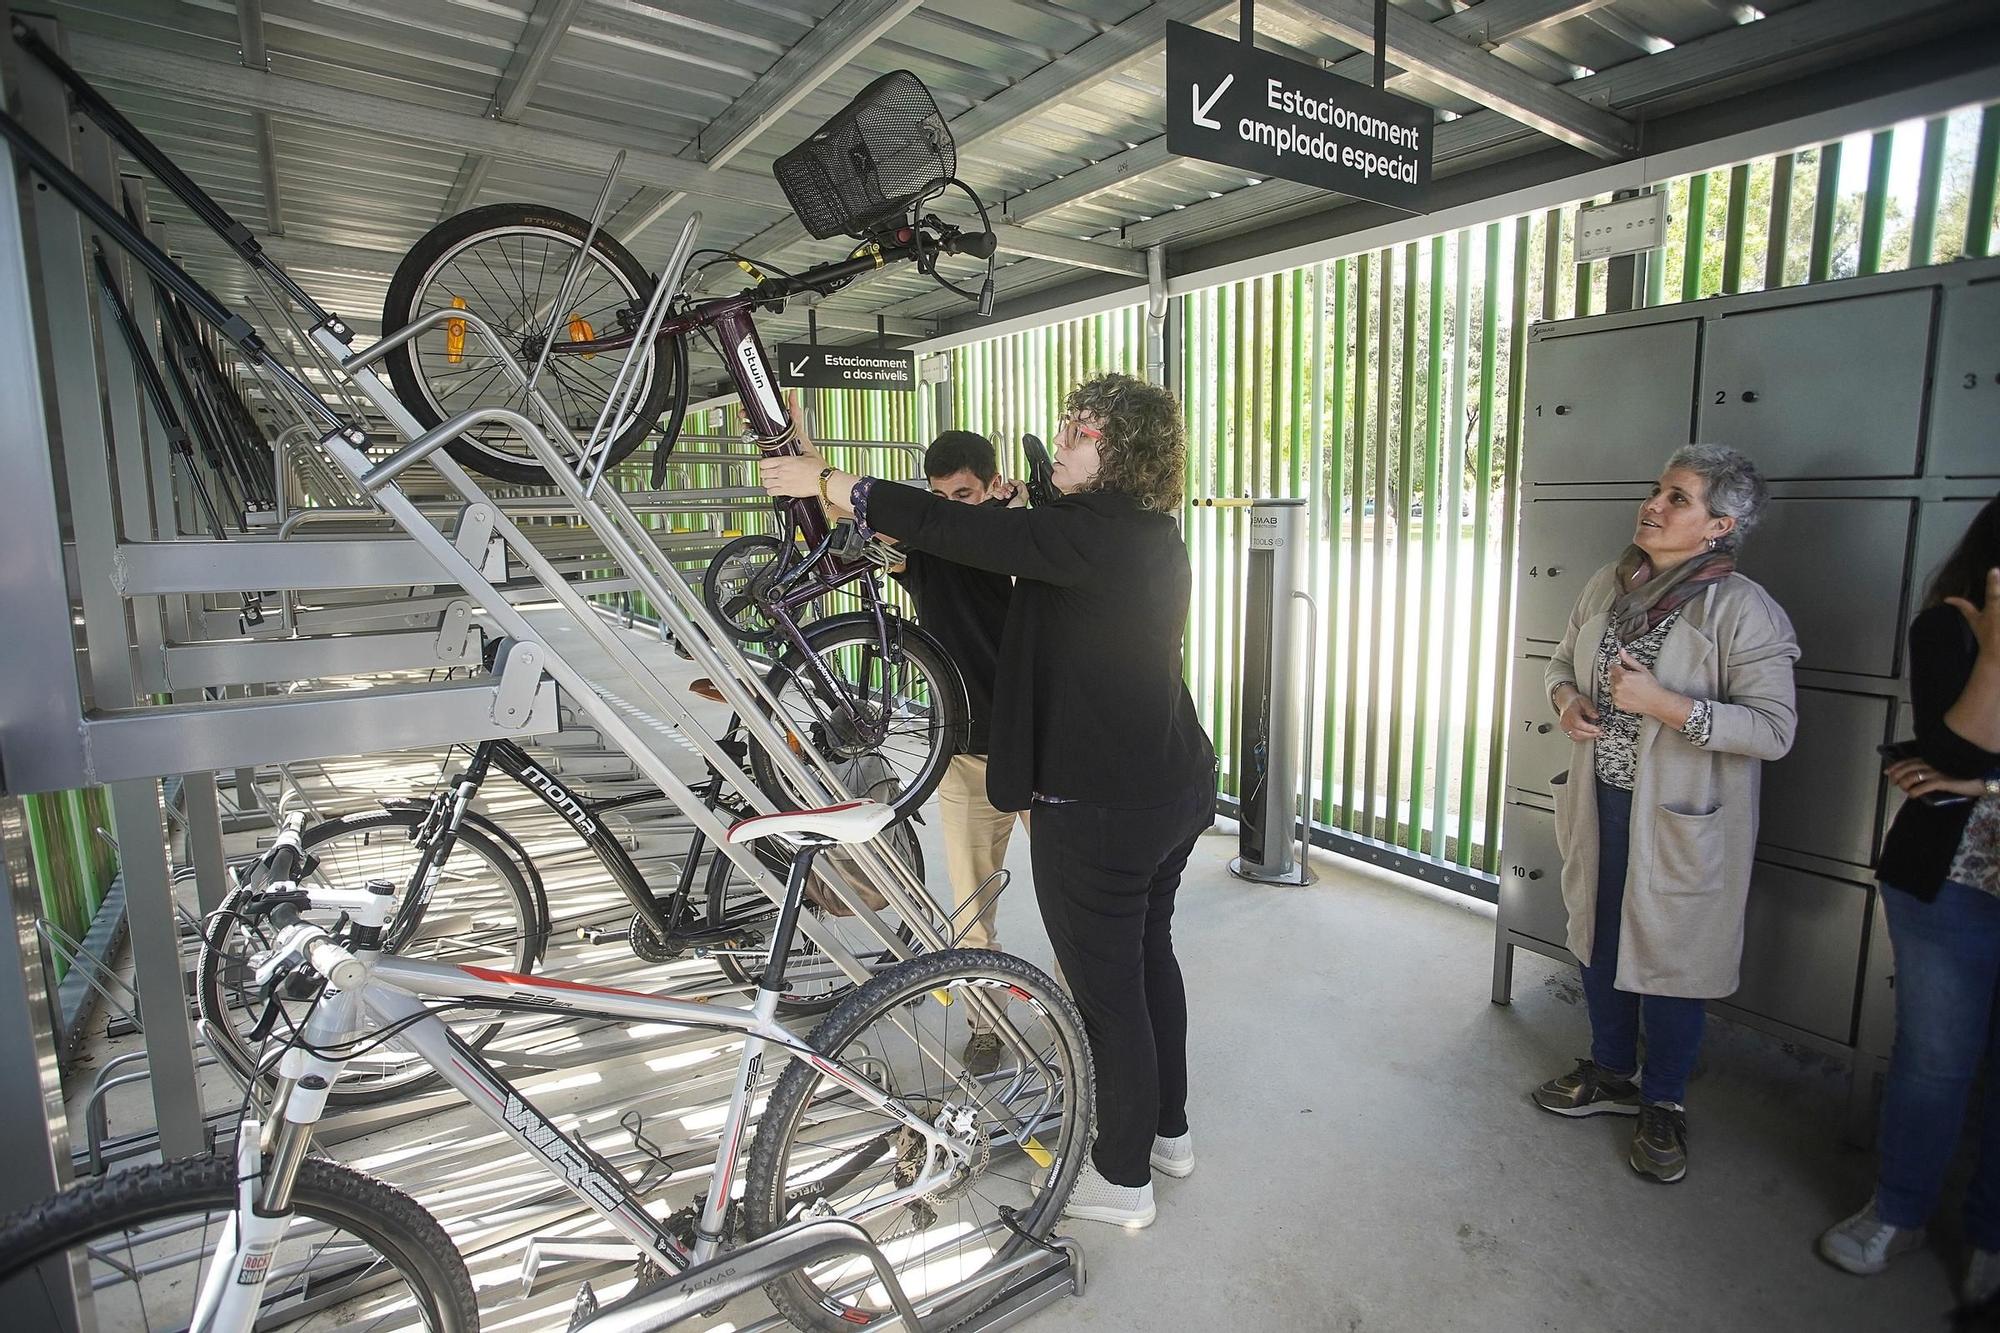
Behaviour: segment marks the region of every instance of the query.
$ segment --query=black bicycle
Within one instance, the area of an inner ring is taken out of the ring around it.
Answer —
[[[633,911],[623,930],[584,929],[597,942],[624,941],[643,961],[668,962],[692,952],[715,961],[733,985],[754,987],[764,973],[767,934],[778,905],[696,830],[679,862],[674,887],[664,899],[656,894],[606,819],[611,813],[664,800],[650,788],[598,801],[587,801],[512,741],[497,739],[477,744],[465,769],[443,782],[430,798],[383,802],[382,808],[324,821],[304,831],[302,880],[330,888],[355,888],[376,880],[396,885],[400,898],[383,947],[398,956],[529,974],[545,955],[554,925],[544,881],[523,844],[489,817],[469,808],[494,767],[536,796],[582,839]],[[254,958],[273,946],[268,929],[225,906],[211,920],[196,985],[218,1055],[244,1079],[258,1078]],[[430,1070],[406,1052],[386,1044],[355,1060],[330,1097],[337,1105],[356,1106],[391,1100],[436,1079]],[[792,1016],[820,1014],[836,1006],[855,984],[804,934],[795,937],[779,1011]],[[819,904],[834,901],[830,893],[809,891],[808,907],[871,972],[896,961],[860,921],[849,927]],[[446,1018],[460,1039],[479,1049],[499,1034],[501,1022],[467,1011]],[[738,819],[753,813],[714,774],[695,791],[710,807]],[[923,852],[905,821],[886,834],[890,847],[923,882]],[[818,884],[850,874],[842,859],[828,856],[814,872]],[[781,879],[789,866],[782,850],[758,845],[759,858]],[[253,879],[231,898],[261,890]],[[740,753],[742,742],[725,737],[725,750]]]

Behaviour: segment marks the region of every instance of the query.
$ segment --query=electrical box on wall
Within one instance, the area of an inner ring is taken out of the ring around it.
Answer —
[[[1667,220],[1666,192],[1656,191],[1627,199],[1581,208],[1578,215],[1576,242],[1576,259],[1579,263],[1654,249],[1664,244]]]

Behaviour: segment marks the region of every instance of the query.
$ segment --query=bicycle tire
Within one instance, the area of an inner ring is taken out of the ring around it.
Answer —
[[[939,642],[916,624],[890,617],[902,654],[924,674],[937,712],[927,729],[923,762],[911,774],[898,770],[899,790],[887,800],[901,820],[917,812],[937,786],[966,735],[968,708],[962,677]],[[880,649],[871,615],[855,614],[831,618],[800,629],[816,656],[846,647]],[[795,707],[790,716],[778,718],[778,725],[795,735],[798,727],[810,727],[822,754],[836,765],[864,754],[883,754],[883,746],[842,745],[830,732],[824,709],[813,703],[814,717]],[[780,809],[798,809],[801,804],[762,745],[752,744],[749,755],[754,780]],[[782,655],[765,680],[773,696],[784,706],[787,687],[802,680],[810,687],[812,679],[796,646]],[[811,704],[814,696],[808,687],[802,696]]]
[[[736,904],[753,899],[775,914],[777,908],[762,891],[747,880],[738,880],[733,862],[719,851],[712,853],[705,888],[707,926],[718,930],[729,923]],[[855,990],[853,981],[836,972],[840,979],[823,990],[791,989],[778,1002],[778,1012],[785,1017],[815,1016],[832,1010]],[[810,976],[828,966],[821,950],[801,931],[797,934],[786,972],[794,987],[800,986],[800,972]],[[767,969],[762,962],[725,955],[714,958],[728,978],[741,986],[756,987]],[[920,884],[925,873],[922,850],[907,821],[894,827],[887,836],[900,836],[895,853],[909,865]],[[755,843],[756,854],[781,882],[790,868],[777,847],[768,840]],[[907,945],[913,945],[915,936],[906,922],[898,925],[898,937]],[[881,956],[880,946],[870,938],[861,957]],[[808,903],[801,911],[811,912],[823,920],[835,920]],[[884,960],[893,964],[893,955]]]
[[[238,1204],[235,1164],[223,1157],[207,1156],[119,1171],[81,1183],[0,1222],[0,1278],[17,1304],[9,1307],[9,1323],[16,1327],[55,1327],[56,1319],[40,1325],[17,1305],[38,1290],[55,1310],[66,1298],[42,1288],[24,1270],[103,1238],[177,1215],[180,1210],[227,1213]],[[479,1311],[467,1267],[443,1227],[412,1198],[372,1176],[319,1157],[302,1162],[292,1192],[294,1210],[304,1219],[335,1226],[367,1242],[402,1275],[416,1299],[416,1310],[432,1333],[478,1333]],[[305,1319],[325,1307],[308,1303]],[[286,1327],[259,1319],[258,1328]],[[194,1283],[189,1283],[188,1302],[192,1306]],[[12,1322],[25,1312],[26,1322]]]
[[[588,221],[563,210],[520,203],[501,203],[468,210],[437,224],[415,243],[398,265],[385,298],[382,321],[384,335],[393,334],[427,311],[417,307],[427,288],[454,256],[512,235],[567,241],[574,254],[591,230]],[[662,360],[656,349],[648,355],[651,381],[629,423],[614,437],[606,467],[614,466],[632,454],[674,402],[684,403],[688,372],[685,337],[665,339],[669,355]],[[439,328],[390,352],[384,360],[397,396],[426,430],[472,404],[448,405],[425,374],[417,346],[448,335]],[[550,479],[539,461],[460,436],[446,445],[447,452],[463,465],[495,479],[527,485],[549,484]],[[651,293],[654,279],[620,242],[601,229],[591,243],[592,256],[619,279],[635,313]],[[682,421],[677,413],[663,428],[677,439]],[[499,321],[501,335],[530,336]],[[521,400],[509,392],[493,398],[493,405]],[[589,403],[586,415],[593,418],[602,401]],[[601,354],[622,361],[624,352]]]
[[[213,1043],[229,1048],[216,1054],[240,1072],[257,1068],[259,1057],[230,1018],[234,983],[228,964],[254,950],[238,929],[241,904],[260,889],[255,885],[234,890],[207,922],[196,968],[196,1001]],[[504,964],[503,971],[531,972],[550,928],[523,874],[501,847],[475,828],[462,824],[447,870],[469,852],[490,867],[497,897],[507,900],[518,927],[474,936],[484,962]],[[302,837],[303,850],[319,859],[321,875],[329,863],[328,845],[347,838],[385,835],[383,843],[409,842],[427,817],[421,807],[361,812],[311,826]],[[413,1063],[409,1076],[362,1083],[345,1076],[328,1092],[328,1105],[340,1109],[372,1105],[409,1095],[442,1082],[428,1066]],[[505,1019],[458,1029],[459,1036],[477,1049],[488,1044],[504,1025]],[[368,878],[367,867],[352,867],[338,881],[340,887],[360,887],[347,880]],[[425,915],[448,904],[447,898],[434,896]]]
[[[999,999],[1013,1019],[1041,1015],[1055,1044],[1048,1050],[1063,1079],[1064,1107],[1052,1151],[1036,1132],[1045,1122],[1036,1120],[1027,1142],[1040,1150],[993,1148],[990,1133],[979,1136],[989,1145],[986,1161],[961,1182],[956,1179],[927,1199],[942,1207],[951,1198],[992,1200],[973,1186],[984,1178],[995,1192],[1026,1190],[1031,1201],[1014,1215],[1019,1231],[1007,1230],[973,1274],[1009,1261],[1053,1231],[1085,1158],[1094,1097],[1094,1069],[1076,1007],[1048,976],[1019,958],[981,950],[953,950],[919,956],[871,979],[822,1022],[807,1040],[825,1060],[838,1061],[852,1044],[863,1048],[876,1067],[889,1069],[876,1083],[929,1122],[933,1118],[894,1087],[893,1060],[884,1041],[866,1036],[877,1019],[888,1019],[892,1031],[921,1026],[929,1005],[949,1014],[937,995],[976,986]],[[745,1183],[746,1234],[754,1240],[826,1204],[825,1195],[854,1181],[869,1165],[851,1166],[876,1140],[850,1151],[829,1141],[801,1142],[814,1091],[826,1077],[810,1062],[794,1059],[775,1084],[752,1145]],[[798,1328],[834,1333],[873,1321],[886,1307],[856,1308],[818,1286],[812,1274],[840,1273],[838,1260],[776,1279],[764,1288],[779,1311]],[[959,1298],[924,1316],[926,1327],[951,1328],[996,1300],[1000,1289],[992,1287]],[[981,1094],[1001,1099],[1009,1072],[985,1078]],[[832,1113],[843,1126],[874,1111],[852,1104]],[[1020,1179],[1014,1153],[1042,1168],[1040,1178]],[[892,1230],[895,1219],[877,1213],[861,1221],[872,1230]],[[900,1263],[897,1275],[914,1301],[923,1297]],[[916,1259],[927,1264],[939,1249],[917,1245]],[[793,1170],[795,1147],[807,1159]],[[866,1124],[848,1133],[869,1134]],[[935,1036],[950,1048],[941,1028]],[[1022,1022],[1022,1035],[1036,1041]],[[895,1246],[885,1250],[896,1263]]]

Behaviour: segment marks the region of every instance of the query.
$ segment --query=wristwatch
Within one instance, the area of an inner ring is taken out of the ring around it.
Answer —
[[[1989,798],[2000,798],[2000,776],[1988,776],[1983,781],[1983,787],[1984,795]]]
[[[827,484],[829,477],[837,470],[831,466],[825,466],[818,472],[818,486],[819,496],[823,503],[832,504],[828,491]]]

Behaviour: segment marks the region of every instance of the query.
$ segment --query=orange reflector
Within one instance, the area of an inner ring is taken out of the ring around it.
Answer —
[[[716,702],[725,702],[725,696],[708,676],[695,679],[689,684],[688,689],[698,696]]]
[[[445,321],[447,359],[450,364],[459,364],[463,358],[467,324],[465,320],[455,318]],[[456,309],[466,309],[466,304],[463,298],[454,296],[451,305]]]
[[[594,340],[594,333],[591,323],[580,317],[575,317],[569,322],[568,331],[571,340],[575,342],[588,342]],[[586,360],[594,358],[596,352],[586,352],[581,355]]]

